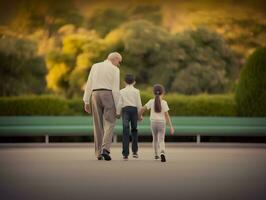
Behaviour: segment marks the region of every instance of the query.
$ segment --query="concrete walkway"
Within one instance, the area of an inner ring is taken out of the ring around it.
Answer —
[[[200,145],[167,145],[167,163],[153,160],[153,151],[149,144],[140,144],[140,158],[134,160],[131,156],[127,162],[122,160],[120,144],[113,145],[111,153],[113,160],[109,162],[95,160],[93,144],[78,146],[61,146],[52,145],[48,147],[44,146],[1,146],[0,151],[0,200],[11,200],[15,199],[24,200],[30,199],[35,200],[49,199],[64,200],[72,199],[77,200],[81,199],[94,200],[109,199],[124,200],[134,199],[139,200],[145,199],[158,200],[188,200],[193,199],[202,200],[266,200],[266,150],[265,145],[258,146],[254,145]]]

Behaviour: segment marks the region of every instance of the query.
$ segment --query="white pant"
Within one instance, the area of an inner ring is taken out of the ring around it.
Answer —
[[[160,154],[164,154],[165,152],[165,141],[164,143],[165,135],[165,122],[155,121],[151,121],[151,129],[153,137],[153,147],[155,152],[155,156],[158,156],[158,151]]]

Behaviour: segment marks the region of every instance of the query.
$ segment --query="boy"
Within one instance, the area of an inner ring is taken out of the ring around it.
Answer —
[[[119,117],[122,110],[123,132],[123,149],[122,153],[123,155],[123,159],[126,160],[128,159],[129,151],[129,145],[130,125],[131,125],[132,147],[133,158],[138,158],[138,133],[137,129],[138,113],[140,110],[142,106],[139,90],[134,87],[135,83],[136,83],[133,75],[128,73],[125,77],[125,82],[126,86],[124,89],[120,90],[120,96],[117,107],[117,114]]]

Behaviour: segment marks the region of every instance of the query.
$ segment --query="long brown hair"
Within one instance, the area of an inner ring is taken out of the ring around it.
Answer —
[[[154,107],[156,113],[160,113],[162,109],[161,105],[160,94],[161,96],[164,92],[164,87],[162,85],[158,84],[157,84],[153,86],[153,92],[155,96],[155,100]]]

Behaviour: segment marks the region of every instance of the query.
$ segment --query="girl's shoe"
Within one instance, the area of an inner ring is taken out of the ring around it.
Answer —
[[[155,158],[155,160],[158,160],[159,158],[160,157],[156,155]]]
[[[166,162],[166,159],[164,154],[161,154],[161,162]]]
[[[137,153],[133,153],[133,158],[138,158],[138,154]]]

